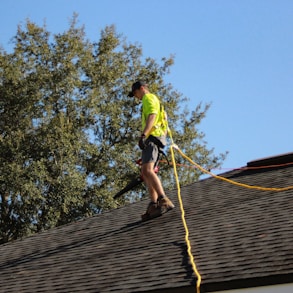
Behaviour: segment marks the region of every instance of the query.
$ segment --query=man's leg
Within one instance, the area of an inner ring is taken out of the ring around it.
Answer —
[[[162,185],[161,181],[155,172],[154,169],[155,162],[157,161],[159,153],[158,148],[153,142],[149,142],[146,148],[142,153],[142,165],[141,170],[144,181],[148,189],[151,201],[147,209],[146,213],[142,215],[142,221],[147,220],[159,216],[163,213],[175,207],[165,194]]]
[[[160,180],[156,173],[154,171],[154,163],[152,162],[148,163],[144,163],[142,166],[142,175],[144,179],[144,181],[148,189],[150,196],[152,202],[157,202],[158,198],[159,195],[163,195],[165,194]]]
[[[159,195],[162,194],[157,192],[163,190],[162,187],[160,179],[157,176],[153,169],[154,165],[154,163],[144,163],[142,166],[141,170],[143,178],[149,192],[150,197],[151,201],[148,206],[147,211],[140,217],[142,217],[142,221],[144,221],[160,216],[162,213],[161,207],[158,206],[158,203]]]
[[[143,221],[159,216],[164,213],[174,208],[174,204],[171,201],[165,194],[160,179],[154,171],[153,166],[154,168],[154,163],[146,163],[142,165],[142,173],[144,181],[147,186],[150,195],[151,201],[147,209],[146,213],[141,216]]]

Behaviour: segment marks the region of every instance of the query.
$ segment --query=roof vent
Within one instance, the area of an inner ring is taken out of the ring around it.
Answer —
[[[278,165],[287,164],[293,164],[293,153],[291,152],[292,153],[288,153],[270,157],[263,158],[248,162],[247,165],[247,167],[261,167]]]

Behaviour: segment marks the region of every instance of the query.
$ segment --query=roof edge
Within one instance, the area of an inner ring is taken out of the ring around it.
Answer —
[[[289,153],[282,154],[275,156],[267,157],[251,161],[247,163],[247,167],[257,167],[272,166],[277,165],[288,164],[293,163],[293,152],[291,152]]]
[[[212,292],[228,290],[239,289],[253,288],[267,286],[277,285],[288,284],[292,283],[293,274],[291,273],[287,273],[289,274],[282,274],[270,276],[262,277],[250,278],[239,280],[234,280],[212,283],[204,283],[200,286],[205,290],[202,291],[207,292]]]

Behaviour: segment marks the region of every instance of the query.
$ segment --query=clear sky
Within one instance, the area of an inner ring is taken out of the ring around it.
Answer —
[[[140,44],[143,49],[144,57],[152,57],[159,61],[163,57],[175,56],[175,64],[165,80],[173,84],[174,88],[190,99],[188,106],[192,109],[200,102],[213,104],[199,127],[205,134],[209,149],[214,147],[216,155],[229,150],[229,154],[221,170],[214,170],[214,173],[221,173],[227,169],[245,166],[248,161],[275,155],[292,152],[293,142],[292,128],[293,120],[293,0],[141,0],[5,0],[0,0],[0,44],[7,52],[11,47],[10,39],[16,34],[17,25],[25,22],[27,18],[41,26],[45,23],[51,33],[61,33],[67,30],[74,12],[78,14],[79,25],[85,25],[86,37],[93,41],[99,41],[100,32],[105,26],[114,24],[118,33],[124,34],[128,42]]]

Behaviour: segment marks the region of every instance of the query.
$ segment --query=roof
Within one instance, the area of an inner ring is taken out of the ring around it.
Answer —
[[[181,292],[194,292],[196,279],[187,256],[184,228],[181,219],[181,212],[177,198],[177,190],[168,191],[169,196],[177,208],[160,217],[144,223],[140,223],[140,216],[145,210],[148,203],[147,199],[89,218],[33,235],[24,239],[0,245],[0,292]],[[202,292],[269,284],[284,283],[289,282],[293,276],[293,190],[277,192],[248,189],[211,177],[180,188],[181,192],[193,255],[198,269],[202,277]],[[287,155],[286,165],[260,169],[254,167],[226,172],[222,176],[244,184],[269,187],[282,187],[293,185],[293,163],[293,153]],[[267,160],[264,164],[269,165],[271,161]]]

